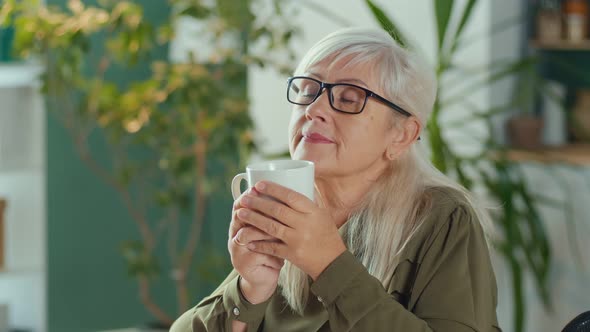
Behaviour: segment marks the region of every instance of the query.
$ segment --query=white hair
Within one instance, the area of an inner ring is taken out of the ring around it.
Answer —
[[[458,193],[461,201],[471,208],[486,230],[491,224],[490,217],[466,189],[434,167],[419,144],[415,143],[400,157],[392,161],[390,167],[381,176],[360,205],[349,217],[346,223],[339,230],[348,248],[367,269],[369,273],[378,279],[386,288],[395,268],[394,261],[420,225],[428,216],[432,203],[428,188],[448,188]],[[436,98],[437,84],[433,71],[418,55],[398,45],[392,37],[382,29],[356,28],[347,28],[335,32],[327,36],[314,45],[303,58],[295,71],[295,75],[302,75],[311,67],[329,58],[335,62],[346,57],[348,61],[347,66],[362,63],[371,63],[374,76],[380,78],[380,87],[386,97],[417,117],[424,127],[432,110]],[[310,283],[307,275],[287,260],[281,271],[279,285],[288,305],[296,312],[302,315],[308,300]],[[392,117],[401,116],[396,112],[391,112]]]

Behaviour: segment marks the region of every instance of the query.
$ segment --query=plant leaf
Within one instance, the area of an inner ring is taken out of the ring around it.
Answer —
[[[435,15],[437,23],[437,27],[438,41],[439,50],[443,49],[446,34],[448,26],[454,5],[454,0],[433,0],[435,8]]]
[[[502,19],[498,21],[493,23],[490,30],[482,31],[465,36],[457,41],[458,46],[465,48],[477,42],[479,42],[483,39],[490,38],[490,36],[495,36],[510,29],[515,27],[524,25],[528,18],[529,17],[525,14],[517,16],[511,17],[506,19]]]
[[[478,78],[478,81],[474,82],[464,89],[461,89],[458,93],[454,93],[442,102],[441,108],[446,108],[454,104],[465,100],[465,96],[472,94],[479,89],[487,87],[500,80],[512,77],[526,70],[530,70],[539,60],[534,56],[530,56],[528,57],[522,58],[508,64],[504,67],[502,67],[486,75],[486,77]],[[514,92],[520,92],[519,90]]]
[[[370,0],[364,0],[369,7],[372,13],[376,19],[383,29],[387,31],[392,37],[399,44],[403,47],[408,47],[407,40],[402,34],[395,23],[389,18],[381,8],[374,4],[374,2]]]
[[[468,0],[468,2],[465,6],[456,34],[456,38],[460,38],[466,24],[469,20],[474,7],[477,2],[477,0]]]
[[[467,4],[465,6],[462,14],[461,19],[454,37],[453,40],[453,45],[451,51],[451,56],[457,48],[458,44],[458,42],[460,39],[467,23],[471,17],[472,12],[474,7],[477,2],[477,0],[468,0]]]
[[[526,205],[526,210],[522,219],[526,224],[527,228],[526,230],[531,238],[529,241],[528,247],[523,250],[528,265],[533,275],[536,286],[539,293],[544,304],[547,308],[551,308],[551,304],[547,280],[550,264],[550,246],[546,236],[546,232],[536,209],[530,199],[525,193],[526,189],[521,189],[521,196]]]

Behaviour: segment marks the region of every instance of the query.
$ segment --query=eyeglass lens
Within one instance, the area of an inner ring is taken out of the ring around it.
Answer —
[[[330,94],[330,101],[332,106],[339,111],[349,113],[358,113],[362,111],[366,98],[366,92],[359,88],[349,85],[344,84],[340,85],[335,85],[328,89]],[[288,100],[293,103],[301,105],[308,105],[312,103],[321,92],[321,84],[311,79],[301,78],[294,78],[291,82],[288,92]]]

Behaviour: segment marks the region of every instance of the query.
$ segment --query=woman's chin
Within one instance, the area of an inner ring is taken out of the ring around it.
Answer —
[[[306,160],[314,162],[314,164],[317,164],[323,159],[322,156],[319,152],[315,151],[311,151],[307,149],[296,149],[292,156],[292,159],[301,160]]]
[[[320,176],[330,172],[328,171],[334,168],[333,164],[329,162],[325,155],[321,156],[317,154],[309,153],[303,153],[299,154],[295,153],[293,156],[293,159],[300,160],[305,160],[310,161],[314,163],[314,167],[315,177]]]

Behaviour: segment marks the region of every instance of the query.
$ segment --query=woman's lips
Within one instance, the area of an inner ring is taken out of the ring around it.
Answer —
[[[318,133],[311,133],[307,134],[304,134],[303,137],[304,141],[309,143],[316,144],[330,144],[334,143],[333,141]]]

